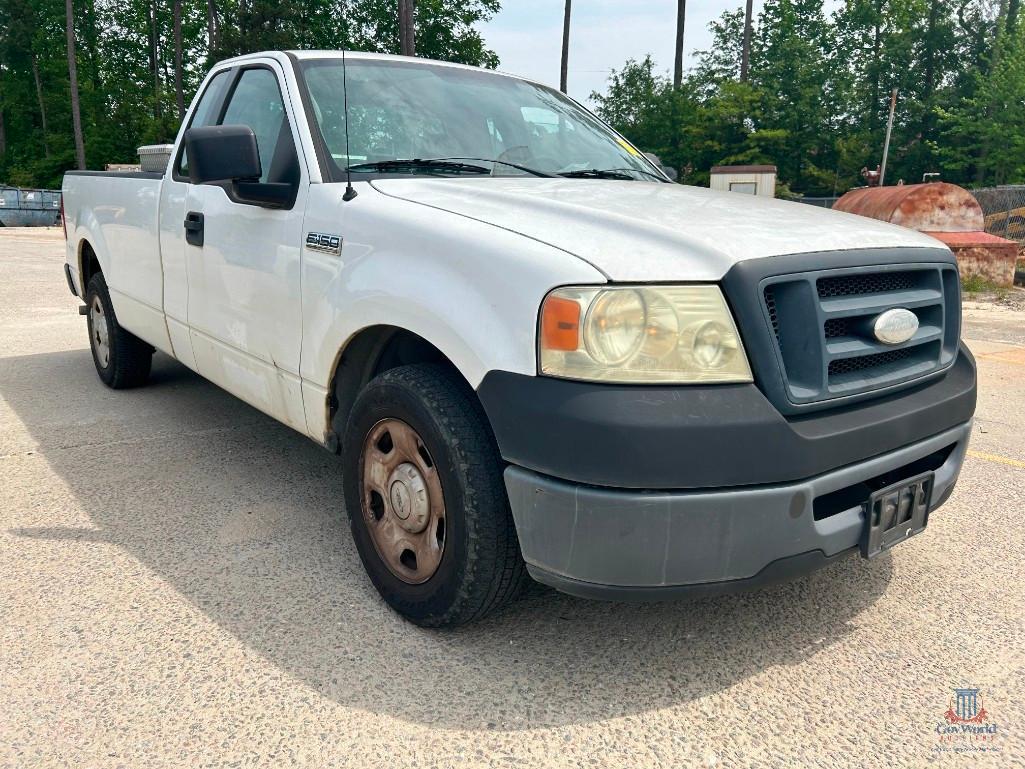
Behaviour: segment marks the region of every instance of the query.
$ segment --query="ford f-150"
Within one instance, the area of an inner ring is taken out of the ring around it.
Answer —
[[[112,389],[143,385],[156,349],[339,455],[349,521],[360,557],[374,585],[392,608],[422,625],[453,625],[476,619],[509,601],[529,577],[573,595],[619,599],[653,599],[737,589],[798,575],[855,552],[870,559],[921,531],[954,487],[967,447],[976,398],[975,362],[960,341],[960,286],[950,250],[921,233],[811,206],[675,184],[629,141],[562,93],[525,79],[453,64],[372,54],[305,51],[253,54],[219,63],[206,78],[185,118],[164,173],[69,171],[63,185],[69,287],[81,299],[97,374]]]

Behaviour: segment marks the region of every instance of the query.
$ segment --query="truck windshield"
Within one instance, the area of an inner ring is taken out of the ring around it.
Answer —
[[[335,167],[332,171],[336,180],[342,180],[346,166],[355,174],[463,176],[456,163],[396,163],[388,161],[423,159],[471,159],[492,175],[521,177],[563,175],[585,178],[665,181],[649,161],[594,117],[558,92],[539,85],[490,72],[416,62],[350,58],[344,82],[341,58],[304,60],[302,66],[316,120]],[[343,81],[348,87],[349,151],[347,155]]]

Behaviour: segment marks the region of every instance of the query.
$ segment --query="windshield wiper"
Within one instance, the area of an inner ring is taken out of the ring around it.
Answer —
[[[406,169],[419,169],[434,170],[457,173],[490,174],[492,170],[483,166],[460,161],[473,161],[496,164],[512,167],[532,175],[542,177],[548,177],[552,175],[513,163],[501,160],[469,157],[446,157],[444,158],[433,158],[397,159],[369,162],[351,165],[346,170],[353,171],[375,170],[381,172]]]
[[[440,161],[473,161],[498,164],[510,167],[538,177],[550,178],[554,178],[554,174],[547,173],[518,164],[506,161],[495,159],[489,159],[473,157],[447,157],[445,158],[438,158],[433,160]]]
[[[352,171],[368,171],[366,170],[385,172],[393,170],[410,169],[421,169],[444,171],[459,173],[489,174],[490,170],[482,166],[471,164],[435,159],[396,159],[361,163],[348,166],[347,170]]]
[[[560,173],[559,176],[570,178],[588,178],[622,180],[637,180],[629,173],[640,173],[651,177],[661,182],[667,181],[662,177],[655,173],[640,169],[624,168],[599,170],[597,169],[585,169]]]

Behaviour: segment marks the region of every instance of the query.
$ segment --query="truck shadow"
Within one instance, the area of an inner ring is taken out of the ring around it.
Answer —
[[[168,359],[157,357],[151,386],[115,394],[97,381],[87,349],[4,359],[0,372],[0,394],[30,434],[0,436],[2,453],[39,452],[91,519],[92,527],[15,528],[12,534],[32,539],[114,544],[130,554],[232,635],[304,686],[343,705],[436,727],[511,730],[595,721],[647,712],[709,695],[773,666],[793,664],[844,638],[857,615],[875,602],[890,582],[893,565],[887,556],[870,565],[851,557],[807,578],[752,593],[677,603],[632,605],[582,601],[536,586],[520,601],[484,622],[452,632],[419,630],[387,610],[364,575],[345,522],[338,459]],[[62,397],[43,397],[59,381]],[[127,629],[138,619],[125,617]]]

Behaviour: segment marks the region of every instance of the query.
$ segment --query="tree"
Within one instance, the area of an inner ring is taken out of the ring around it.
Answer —
[[[400,45],[402,55],[409,56],[415,56],[415,16],[414,0],[398,0],[399,26]]]
[[[152,81],[153,85],[153,100],[152,98],[154,120],[156,124],[160,124],[162,113],[161,103],[160,58],[160,33],[158,27],[158,21],[159,17],[157,0],[151,0],[148,8],[150,25],[150,44],[149,49]]]
[[[38,102],[40,116],[42,128],[42,138],[45,157],[50,157],[50,152],[48,140],[48,132],[46,109],[37,60],[34,53],[31,58],[32,64],[32,70]]]
[[[712,36],[711,44],[707,50],[699,52],[697,64],[690,76],[689,80],[704,96],[711,96],[718,92],[726,83],[740,78],[742,67],[741,53],[745,19],[744,12],[739,10],[725,11],[716,19],[709,23],[708,28]]]
[[[668,77],[655,71],[653,61],[650,55],[641,61],[628,60],[622,69],[611,71],[606,94],[592,93],[591,98],[595,105],[597,114],[643,150],[657,154],[665,166],[681,169],[698,159],[692,152],[692,143],[683,139],[693,124],[695,113],[695,102],[690,93],[676,88]]]
[[[571,19],[571,0],[565,0],[561,61],[560,80],[560,89],[563,93],[567,93],[568,85],[568,72],[569,50]]]
[[[183,114],[210,65],[229,56],[267,49],[312,48],[348,48],[395,53],[401,50],[395,0],[79,0],[73,0],[72,15],[59,0],[0,0],[0,102],[5,146],[0,154],[0,181],[24,186],[59,187],[64,170],[79,167],[79,155],[97,165],[137,161],[136,147],[173,139]],[[499,0],[417,0],[414,23],[417,54],[486,67],[495,67],[499,60],[483,40],[477,26],[499,10]],[[77,86],[72,87],[72,66]]]
[[[174,72],[175,94],[179,120],[184,119],[185,109],[182,70],[182,0],[174,0],[174,59],[175,63]]]
[[[748,78],[750,60],[750,56],[752,33],[753,0],[746,0],[743,35],[742,52],[739,77],[741,82],[746,82]]]
[[[81,119],[79,86],[78,85],[75,44],[73,0],[66,0],[65,8],[66,14],[67,57],[70,86],[71,106],[76,160],[78,169],[83,171],[86,167],[84,143]]]
[[[674,88],[681,88],[683,77],[684,39],[686,8],[686,0],[678,0],[677,5],[677,20],[676,27],[674,72],[673,82]]]
[[[817,193],[829,192],[834,177],[835,155],[830,142],[823,140],[831,136],[837,111],[833,85],[836,81],[835,60],[829,55],[835,48],[832,27],[826,22],[821,0],[766,0],[761,13],[752,52],[751,84],[766,95],[765,107],[758,126],[785,131],[787,150],[774,159],[781,177],[797,189]]]
[[[210,53],[219,50],[219,41],[218,32],[220,24],[219,12],[217,7],[216,0],[207,0],[206,6],[207,12],[207,39]]]
[[[974,73],[975,86],[970,95],[957,104],[939,110],[940,139],[934,146],[945,172],[987,185],[1011,183],[1025,181],[1025,53],[1025,29],[1018,25],[1013,36],[1001,35],[996,44],[994,66],[983,72]]]

